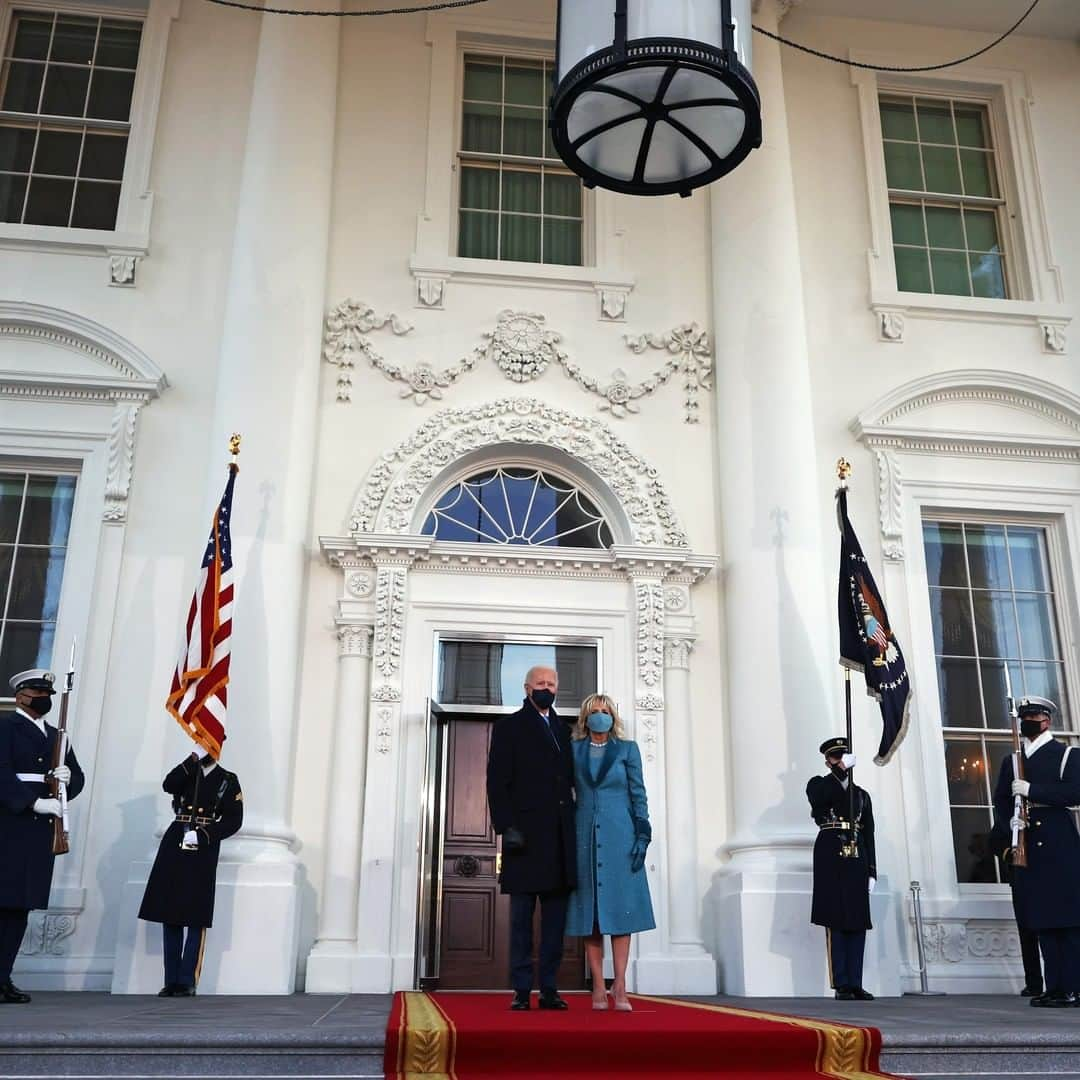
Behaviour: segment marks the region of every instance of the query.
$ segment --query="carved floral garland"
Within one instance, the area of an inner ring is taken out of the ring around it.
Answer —
[[[396,336],[405,336],[414,328],[394,314],[378,315],[370,305],[347,299],[327,315],[323,355],[327,362],[338,367],[337,400],[351,401],[353,369],[359,356],[391,380],[402,384],[400,396],[421,406],[430,400],[442,400],[443,392],[485,360],[496,364],[508,379],[522,384],[540,377],[553,362],[585,391],[601,399],[599,408],[618,418],[640,411],[638,402],[680,374],[682,380],[686,423],[699,422],[699,390],[711,389],[712,357],[707,333],[695,323],[685,324],[663,334],[626,335],[625,346],[638,355],[654,349],[669,354],[663,364],[644,379],[633,383],[623,369],[616,369],[606,383],[584,372],[560,346],[561,335],[547,328],[541,314],[508,310],[500,311],[495,328],[483,334],[484,341],[456,363],[437,371],[428,361],[419,361],[412,369],[390,363],[374,349],[368,335],[388,326]]]

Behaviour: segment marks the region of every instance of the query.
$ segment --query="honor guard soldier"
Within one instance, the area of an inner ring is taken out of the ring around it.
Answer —
[[[872,802],[868,793],[856,785],[852,796],[849,772],[856,763],[846,738],[838,737],[824,742],[820,748],[830,769],[828,775],[811,777],[806,789],[813,818],[820,830],[813,851],[813,890],[811,923],[825,927],[831,984],[838,1000],[873,1000],[873,996],[861,987],[866,930],[872,929],[869,899],[877,878]]]
[[[237,775],[221,767],[209,753],[201,758],[194,752],[165,776],[162,789],[172,797],[174,820],[164,833],[149,877],[139,913],[140,919],[163,924],[164,982],[160,997],[194,997],[201,967],[206,931],[212,925],[215,897],[216,875],[221,841],[239,831],[243,818],[242,794]]]
[[[1053,738],[1049,730],[1057,706],[1047,698],[1028,696],[1017,703],[1022,745],[1024,779],[1018,779],[1014,753],[1003,760],[994,793],[995,833],[1002,858],[1012,861],[1012,829],[1024,830],[1027,865],[1011,867],[1011,879],[1017,923],[1037,933],[1044,964],[1045,992],[1030,999],[1033,1006],[1064,1007],[1080,1005],[1080,837],[1070,808],[1080,805],[1080,753]],[[1016,814],[1016,795],[1022,798],[1025,812]]]
[[[0,714],[0,1003],[27,1003],[31,996],[19,990],[11,981],[11,972],[27,926],[29,910],[48,908],[54,861],[53,844],[53,821],[64,813],[59,799],[52,796],[50,782],[53,778],[66,786],[66,799],[77,797],[84,785],[84,775],[72,750],[68,747],[64,763],[51,769],[58,731],[43,719],[52,707],[54,673],[39,668],[17,674],[8,681],[15,694],[16,711]]]

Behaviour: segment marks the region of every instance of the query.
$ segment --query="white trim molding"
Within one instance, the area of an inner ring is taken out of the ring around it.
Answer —
[[[946,71],[922,73],[916,76],[851,68],[851,80],[858,96],[868,189],[871,241],[867,254],[870,290],[869,306],[874,316],[879,342],[902,343],[910,332],[909,320],[956,321],[1029,326],[1036,330],[1039,350],[1054,355],[1065,354],[1066,329],[1072,318],[1072,306],[1066,304],[1061,271],[1053,256],[1048,212],[1044,198],[1030,111],[1035,99],[1025,72],[961,65]],[[1004,197],[1010,212],[1002,218],[1014,299],[999,299],[902,292],[897,287],[878,95],[891,91],[949,95],[986,104],[990,113]],[[916,64],[923,58],[908,55],[852,50],[851,59],[876,65]]]

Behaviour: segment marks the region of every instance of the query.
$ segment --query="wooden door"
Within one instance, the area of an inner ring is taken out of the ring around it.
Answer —
[[[441,921],[438,988],[443,989],[493,989],[509,987],[509,897],[500,893],[498,882],[499,842],[492,829],[486,798],[486,764],[493,723],[490,717],[455,717],[447,726],[447,769],[446,800],[441,832],[443,841]],[[559,974],[559,986],[568,990],[584,987],[583,942],[569,937],[564,944],[564,959]],[[539,908],[534,925],[534,943],[539,942]]]

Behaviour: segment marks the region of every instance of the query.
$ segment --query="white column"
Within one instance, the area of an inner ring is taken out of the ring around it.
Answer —
[[[754,42],[754,73],[763,101],[764,143],[738,169],[710,188],[717,374],[727,694],[734,834],[725,846],[730,859],[719,916],[723,990],[738,994],[818,993],[824,972],[819,942],[809,946],[809,875],[812,835],[804,787],[821,763],[816,747],[835,728],[834,695],[827,685],[837,668],[829,653],[835,639],[835,613],[826,603],[827,562],[822,546],[821,523],[831,512],[828,478],[821,476],[816,450],[796,208],[780,46],[759,36]],[[763,0],[754,22],[774,30],[790,4],[783,0]]]
[[[364,796],[369,718],[370,675],[373,628],[352,622],[338,626],[339,660],[323,884],[317,940],[307,962],[305,989],[310,992],[348,993],[351,989],[351,960],[357,949],[357,909],[359,886],[361,819]]]

